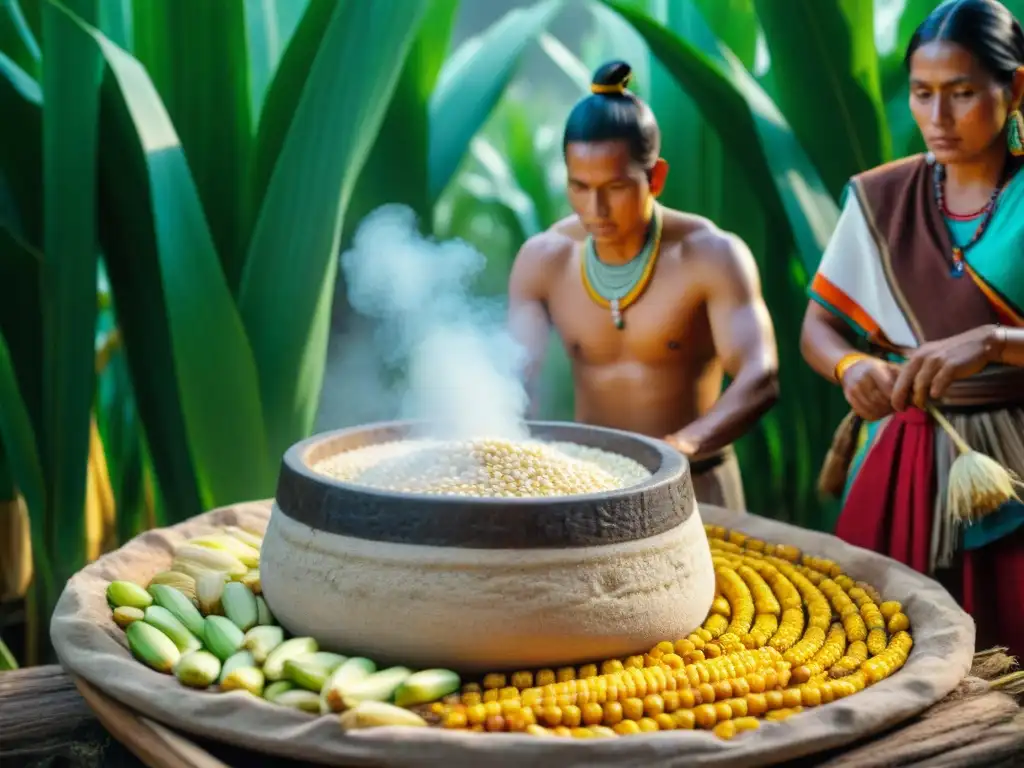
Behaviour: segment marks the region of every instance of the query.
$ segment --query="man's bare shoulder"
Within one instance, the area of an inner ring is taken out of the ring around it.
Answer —
[[[550,280],[554,275],[562,270],[571,253],[576,241],[568,234],[560,229],[561,221],[550,228],[527,239],[520,248],[515,258],[510,279],[510,289],[516,293],[523,292],[530,295],[539,296],[545,294]]]
[[[672,228],[670,242],[678,247],[668,249],[673,253],[676,261],[685,263],[689,273],[701,275],[709,285],[755,286],[759,284],[759,276],[756,262],[747,244],[736,234],[722,229],[705,217],[673,211],[672,216],[666,215],[665,238],[670,236],[670,221]]]
[[[568,219],[555,224],[550,228],[527,239],[521,247],[516,257],[516,263],[524,262],[524,266],[529,266],[533,268],[548,268],[560,265],[571,252],[574,246],[578,241],[573,237],[574,233],[568,225],[563,225],[563,222],[570,223]]]

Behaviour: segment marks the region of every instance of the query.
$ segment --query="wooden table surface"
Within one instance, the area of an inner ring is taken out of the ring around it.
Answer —
[[[187,741],[157,725],[155,735],[140,719],[86,685],[83,689],[104,719],[121,738],[130,742],[132,736],[151,750],[156,742],[158,754],[143,762],[105,728],[70,676],[59,666],[44,666],[0,673],[0,767],[5,768],[205,768],[309,768],[309,764],[266,756],[191,737]],[[964,768],[1010,768],[1024,766],[1024,713],[1003,693],[989,692],[972,699],[976,717],[966,710],[938,730],[946,735],[947,745],[913,749],[912,745],[923,741],[922,727],[929,727],[928,717],[916,719],[892,734],[885,734],[852,752],[849,748],[785,764],[785,768],[806,768],[827,765],[862,767],[886,764],[902,768],[932,766]],[[986,700],[999,711],[998,722],[983,723]],[[186,747],[175,754],[168,742]],[[935,733],[937,716],[931,718],[931,732]]]

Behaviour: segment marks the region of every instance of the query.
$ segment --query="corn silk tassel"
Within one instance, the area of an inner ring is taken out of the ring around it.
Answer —
[[[948,507],[953,518],[957,523],[966,522],[970,523],[991,513],[1010,500],[1019,499],[1016,488],[1024,485],[1016,474],[990,457],[972,449],[934,405],[928,404],[928,412],[947,434],[960,454],[953,463],[950,469],[947,491]]]

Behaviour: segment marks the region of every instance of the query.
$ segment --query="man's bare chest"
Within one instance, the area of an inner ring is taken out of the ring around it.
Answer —
[[[574,260],[550,285],[547,305],[550,318],[569,355],[577,362],[592,364],[623,362],[638,362],[652,365],[669,364],[689,358],[696,349],[705,347],[704,341],[709,333],[703,302],[692,285],[688,285],[671,269],[656,269],[649,284],[639,298],[622,311],[623,328],[616,327],[611,309],[591,296],[584,284],[578,260]]]

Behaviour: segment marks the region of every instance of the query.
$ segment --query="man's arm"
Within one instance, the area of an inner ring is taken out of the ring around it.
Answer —
[[[550,322],[546,307],[545,276],[552,247],[551,235],[544,233],[528,240],[517,255],[511,271],[508,291],[509,295],[508,324],[510,332],[517,342],[522,345],[526,357],[524,369],[524,383],[529,399],[528,418],[535,418],[539,407],[538,386],[539,376],[546,352],[550,331]]]
[[[763,299],[757,266],[749,249],[739,238],[719,232],[701,234],[693,245],[699,249],[699,272],[706,287],[706,301],[716,353],[732,380],[711,410],[675,435],[673,442],[688,455],[695,457],[714,453],[745,434],[778,398],[778,358],[773,324]]]

